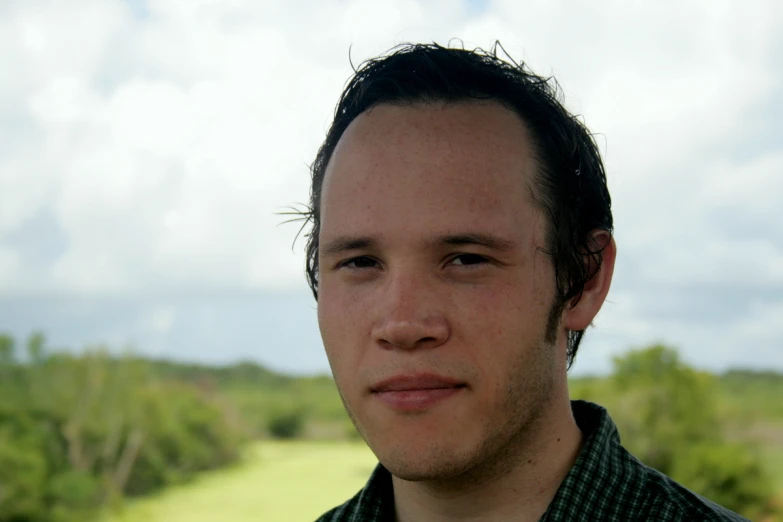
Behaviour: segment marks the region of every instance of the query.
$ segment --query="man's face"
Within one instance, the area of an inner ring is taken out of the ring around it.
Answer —
[[[510,458],[532,433],[564,371],[565,351],[562,335],[555,347],[545,341],[547,319],[555,298],[554,272],[550,259],[538,249],[545,247],[545,220],[533,204],[528,188],[535,169],[525,127],[514,113],[495,103],[383,105],[357,117],[342,136],[329,164],[322,191],[318,317],[326,352],[346,409],[378,458],[396,477],[412,480],[447,478]]]

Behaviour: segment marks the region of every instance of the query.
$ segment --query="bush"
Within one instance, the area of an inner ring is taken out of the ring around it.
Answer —
[[[152,372],[148,361],[127,357],[120,359],[110,357],[105,351],[95,351],[76,356],[66,353],[46,355],[42,336],[32,336],[28,345],[29,360],[23,364],[16,361],[11,338],[0,335],[0,522],[67,522],[88,520],[103,503],[116,501],[124,495],[147,493],[173,482],[190,479],[197,472],[230,464],[239,458],[239,449],[246,436],[236,421],[237,415],[212,389],[163,377]]]
[[[688,449],[687,458],[680,458],[675,461],[672,470],[672,478],[717,503],[753,519],[759,518],[766,509],[773,493],[770,480],[765,473],[759,457],[744,445],[723,443],[706,443],[693,446]]]
[[[46,500],[44,496],[47,478],[47,467],[45,459],[40,453],[39,448],[35,442],[29,439],[10,438],[7,429],[5,435],[0,431],[0,521],[28,521],[44,520],[46,512]]]
[[[101,488],[97,478],[93,475],[84,471],[68,470],[51,477],[48,490],[49,501],[53,514],[52,519],[58,522],[84,520],[92,509],[96,508],[101,502]]]
[[[673,349],[658,345],[629,353],[615,359],[615,371],[611,379],[613,389],[605,401],[629,450],[646,464],[657,469],[700,495],[737,512],[754,518],[768,509],[772,493],[771,482],[764,472],[759,457],[746,446],[726,443],[725,423],[721,421],[717,401],[720,396],[717,381],[713,376],[698,372],[684,364]]]
[[[271,437],[282,439],[291,439],[301,437],[304,431],[305,423],[305,413],[302,409],[297,408],[274,411],[268,415],[267,428]]]

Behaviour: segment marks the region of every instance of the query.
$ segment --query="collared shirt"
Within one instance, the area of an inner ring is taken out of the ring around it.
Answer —
[[[746,519],[690,491],[659,472],[643,464],[621,446],[617,429],[604,407],[584,401],[572,401],[572,410],[577,424],[585,438],[585,443],[579,456],[559,488],[540,522],[573,521],[664,521],[689,522],[746,521]],[[350,500],[320,517],[317,522],[394,522],[394,500],[391,474],[379,464],[362,490]]]

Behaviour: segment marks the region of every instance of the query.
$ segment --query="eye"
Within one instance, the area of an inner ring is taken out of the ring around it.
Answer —
[[[353,258],[340,263],[339,268],[360,269],[364,269],[373,268],[378,265],[377,261],[369,257],[363,256]]]
[[[460,254],[452,258],[451,263],[452,265],[461,266],[472,266],[484,264],[488,263],[490,261],[486,257],[476,254]]]

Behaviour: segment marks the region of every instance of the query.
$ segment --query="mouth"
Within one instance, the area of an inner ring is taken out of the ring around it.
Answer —
[[[463,382],[449,377],[428,373],[419,373],[415,374],[405,374],[399,375],[380,381],[371,387],[371,391],[374,393],[423,390],[440,389],[462,387],[467,386]]]
[[[445,400],[454,397],[467,389],[467,384],[451,378],[434,374],[410,374],[396,376],[382,381],[371,387],[371,394],[383,403],[395,410],[402,411],[420,411],[428,409]]]

